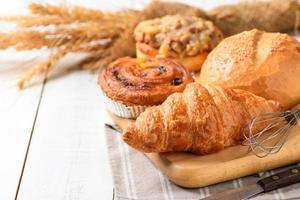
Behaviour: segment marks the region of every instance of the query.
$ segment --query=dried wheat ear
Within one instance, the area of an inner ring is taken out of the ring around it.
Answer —
[[[124,41],[130,39],[131,31],[133,26],[138,18],[139,12],[133,11],[107,12],[79,7],[74,7],[70,8],[45,4],[33,3],[29,5],[31,16],[21,16],[1,18],[3,20],[17,23],[17,29],[11,33],[0,33],[0,49],[5,49],[14,45],[17,51],[37,49],[44,47],[55,48],[55,49],[48,59],[34,66],[22,76],[18,83],[19,88],[23,88],[27,86],[32,77],[38,75],[43,74],[52,69],[58,60],[70,52],[84,52],[89,54],[89,57],[81,63],[81,67],[85,69],[94,69],[102,66],[119,56],[134,54],[134,47],[133,42],[126,47]]]
[[[55,49],[54,53],[46,60],[33,67],[23,75],[18,83],[19,88],[23,88],[28,85],[33,76],[43,74],[52,69],[58,60],[65,55],[71,52],[84,52],[91,55],[79,65],[84,69],[96,69],[106,65],[118,57],[135,55],[135,48],[133,36],[133,30],[137,23],[142,20],[176,14],[197,16],[211,20],[221,29],[225,36],[229,36],[243,31],[255,28],[267,31],[276,32],[288,31],[294,29],[298,31],[300,15],[299,5],[296,0],[278,0],[245,2],[235,5],[227,5],[218,7],[206,13],[200,9],[180,3],[164,2],[154,0],[141,11],[127,10],[129,11],[105,12],[76,6],[70,7],[57,6],[46,4],[33,3],[28,6],[32,15],[0,18],[0,20],[15,22],[18,28],[14,33],[0,33],[0,49],[5,49],[13,45],[17,50],[29,50],[46,46],[46,47]],[[39,29],[34,29],[34,27],[39,27]]]

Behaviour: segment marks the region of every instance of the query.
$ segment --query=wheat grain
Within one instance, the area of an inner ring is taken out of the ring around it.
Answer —
[[[80,41],[80,39],[76,41],[77,42],[72,41],[65,46],[61,48],[50,56],[49,59],[42,62],[38,64],[32,68],[27,72],[23,75],[18,83],[19,88],[22,89],[23,89],[32,77],[38,75],[48,72],[57,62],[58,60],[67,54],[74,51],[78,50],[80,45],[83,40],[81,39]]]
[[[59,16],[46,15],[41,17],[42,16],[36,15],[32,15],[34,16],[24,16],[10,17],[0,18],[1,21],[5,21],[12,22],[16,23],[18,27],[30,27],[43,26],[56,25],[72,23],[74,21],[71,19],[67,18],[63,18]]]
[[[126,21],[131,18],[135,18],[139,12],[131,10],[127,11],[111,12],[103,12],[99,10],[90,9],[82,7],[76,6],[69,8],[61,6],[56,6],[47,4],[43,4],[31,3],[29,6],[29,8],[33,14],[44,15],[50,15],[59,16],[63,18],[80,21],[80,22],[89,21],[87,22],[95,21],[99,22],[100,21],[106,20],[113,21],[111,20],[122,21]]]
[[[82,67],[90,69],[98,68],[120,56],[130,55],[134,55],[134,48],[132,36],[133,25],[136,24],[136,21],[141,19],[140,12],[134,11],[106,12],[75,6],[71,8],[46,4],[31,3],[29,8],[33,15],[16,17],[1,18],[0,20],[4,20],[14,22],[20,27],[17,31],[9,34],[0,34],[0,50],[11,46],[15,46],[17,50],[27,50],[37,48],[45,47],[58,49],[48,59],[34,66],[22,76],[18,84],[19,88],[23,88],[28,84],[32,77],[42,74],[51,70],[57,61],[62,57],[70,52],[88,52],[91,56],[82,63]],[[45,27],[46,30],[33,30],[29,28],[38,26]],[[47,30],[48,25],[57,25],[51,30]],[[123,36],[130,32],[130,37]]]

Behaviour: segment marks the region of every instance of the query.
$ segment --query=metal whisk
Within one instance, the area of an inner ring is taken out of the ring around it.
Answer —
[[[283,112],[272,113],[268,113],[262,114],[252,119],[248,126],[248,131],[244,133],[245,139],[245,144],[248,145],[250,150],[257,156],[261,158],[265,157],[271,154],[274,154],[280,151],[286,140],[290,132],[289,130],[294,126],[297,125],[298,120],[300,117],[300,108],[292,110]]]

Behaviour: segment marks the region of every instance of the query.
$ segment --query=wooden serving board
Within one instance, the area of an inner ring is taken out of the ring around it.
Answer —
[[[300,125],[293,128],[285,144],[279,153],[263,158],[259,158],[248,152],[248,147],[244,146],[238,146],[227,148],[220,152],[213,154],[202,156],[195,155],[190,153],[152,153],[146,154],[155,166],[168,176],[170,180],[179,185],[184,187],[191,188],[202,187],[249,175],[294,163],[300,162]],[[134,122],[133,120],[123,119],[111,114],[110,114],[114,122],[123,129],[130,124]]]

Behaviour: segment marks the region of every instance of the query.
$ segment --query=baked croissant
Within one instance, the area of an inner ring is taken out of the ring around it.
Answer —
[[[267,100],[263,98],[246,91],[237,89],[226,89],[216,86],[203,86],[198,83],[190,83],[186,88],[183,93],[175,93],[169,96],[164,103],[159,106],[150,107],[137,118],[136,122],[124,130],[123,140],[131,146],[143,152],[163,152],[186,151],[202,155],[219,151],[227,147],[239,144],[243,141],[244,133],[249,122],[256,115],[267,112],[275,112],[283,109],[278,102],[271,100]]]

